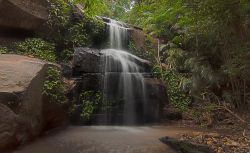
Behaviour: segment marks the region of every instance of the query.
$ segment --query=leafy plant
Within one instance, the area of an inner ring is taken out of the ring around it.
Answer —
[[[18,54],[24,55],[33,56],[37,58],[51,62],[56,62],[55,48],[54,44],[49,43],[39,38],[33,38],[31,39],[27,39],[23,42],[16,43],[14,49],[15,47],[15,52]]]
[[[88,91],[82,91],[80,95],[80,103],[81,115],[79,115],[83,118],[88,120],[94,112],[96,112],[99,107],[101,107],[102,101],[103,97],[102,99],[102,94],[100,92]]]
[[[110,1],[108,0],[74,0],[73,3],[76,4],[82,4],[84,13],[85,13],[89,16],[94,16],[98,15],[103,16],[110,16],[111,14],[111,12],[109,8]]]
[[[47,71],[46,81],[44,82],[43,89],[43,95],[47,97],[51,103],[55,103],[62,104],[66,103],[67,99],[67,97],[65,95],[65,88],[62,79],[60,70],[56,69],[58,68],[49,67]]]
[[[164,80],[166,84],[167,90],[168,95],[170,104],[174,107],[178,109],[183,112],[187,111],[191,102],[191,98],[189,94],[187,92],[189,88],[190,87],[187,87],[189,82],[187,81],[185,76],[173,70],[167,70],[162,72],[160,67],[156,65],[153,69],[153,73],[155,77],[159,78],[163,77]]]
[[[79,22],[73,25],[68,29],[68,34],[67,32],[68,37],[65,41],[66,44],[70,46],[77,47],[88,46],[95,45],[93,44],[97,42],[95,41],[102,41],[105,28],[104,23],[94,18],[88,17],[87,16]]]
[[[191,99],[188,94],[189,93],[185,93],[185,92],[181,87],[182,80],[184,77],[184,76],[175,72],[170,70],[171,71],[168,71],[164,72],[163,76],[165,80],[167,85],[167,89],[169,97],[170,103],[175,107],[182,111],[186,111],[187,110],[190,103],[191,103]]]
[[[62,51],[59,58],[61,59],[59,60],[66,62],[70,61],[73,57],[74,50],[72,49],[67,49],[67,48],[63,50]]]
[[[123,106],[123,102],[120,98],[119,100],[115,99],[109,99],[105,96],[99,91],[87,90],[83,90],[80,92],[79,99],[80,100],[74,99],[70,105],[70,114],[72,115],[78,112],[80,112],[80,116],[82,119],[89,120],[93,114],[100,113],[105,113],[111,110],[115,107],[121,107],[122,104]]]
[[[5,47],[0,46],[0,54],[4,54],[8,53],[8,49],[9,48]]]
[[[70,3],[68,3],[64,0],[48,0],[50,5],[49,16],[47,23],[49,26],[58,32],[60,32],[63,28],[69,24],[70,15],[69,12],[71,8],[70,7]],[[60,36],[60,33],[57,35]]]
[[[47,25],[51,32],[42,34],[49,42],[53,42],[55,44],[56,51],[58,58],[58,60],[63,61],[67,61],[71,60],[74,48],[75,47],[88,47],[93,45],[97,46],[102,43],[105,26],[102,22],[98,20],[95,16],[94,10],[88,9],[88,7],[92,8],[93,7],[98,7],[101,1],[88,1],[82,0],[69,2],[62,0],[50,0],[50,13]],[[84,11],[82,9],[82,13],[79,18],[75,19],[74,12],[75,4],[79,3],[83,5]],[[89,10],[93,11],[93,12],[89,12]],[[98,11],[100,10],[99,9],[95,11]]]
[[[126,13],[125,21],[136,25],[142,27],[152,35],[167,40],[169,45],[166,50],[163,50],[161,55],[167,56],[162,61],[166,65],[166,69],[175,73],[168,73],[170,78],[185,75],[183,83],[187,84],[189,92],[194,99],[194,102],[199,102],[203,92],[208,90],[219,96],[222,101],[223,98],[222,93],[230,93],[231,96],[227,96],[227,102],[232,104],[238,109],[242,106],[246,108],[248,96],[250,92],[248,83],[249,81],[249,72],[248,70],[250,65],[249,60],[249,42],[250,38],[248,34],[250,22],[249,9],[249,2],[245,1],[231,0],[222,0],[220,1],[212,0],[144,0],[136,2],[132,10]]]

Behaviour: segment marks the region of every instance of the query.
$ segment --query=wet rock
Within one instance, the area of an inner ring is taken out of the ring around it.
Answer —
[[[138,121],[149,122],[155,121],[159,120],[162,115],[164,106],[168,103],[168,99],[166,89],[164,83],[160,80],[153,78],[145,78],[142,80],[138,80],[135,75],[133,78],[132,76],[132,84],[135,90],[131,92],[133,92],[133,96],[135,105],[136,112],[138,117]],[[124,97],[124,88],[120,82],[124,76],[125,78],[127,74],[128,75],[132,75],[133,74],[125,73],[119,73],[115,72],[117,73],[109,73],[107,78],[106,83],[108,86],[108,90],[105,90],[105,86],[104,89],[104,93],[106,93],[110,100],[111,99],[115,99],[115,100],[119,99],[123,100],[129,97]],[[145,89],[143,90],[136,90],[137,89]],[[144,85],[144,88],[141,86]]]
[[[104,56],[104,60],[103,63],[107,63],[105,62],[108,61],[109,65],[106,70],[106,72],[122,72],[124,71],[121,63],[125,61],[119,61],[121,60],[116,58],[120,56],[123,54],[124,58],[125,58],[129,61],[132,66],[133,64],[137,65],[138,69],[138,70],[129,69],[129,72],[137,72],[146,73],[150,73],[152,68],[151,63],[150,61],[146,60],[136,57],[133,55],[126,53],[128,52],[120,51],[115,51],[112,53],[109,49],[107,50],[102,50],[103,56]],[[115,52],[120,52],[119,55],[114,57]],[[127,66],[130,67],[130,65]]]
[[[84,90],[90,90],[97,91],[102,90],[103,82],[103,75],[100,73],[85,73],[87,74],[83,74],[81,78],[81,81],[79,82],[81,86],[81,89]]]
[[[110,97],[118,97],[121,99],[123,99],[124,93],[124,88],[122,83],[120,82],[122,81],[127,77],[131,77],[132,79],[131,85],[134,86],[134,89],[141,89],[144,82],[144,80],[138,80],[140,79],[136,74],[132,73],[126,73],[114,72],[110,72],[105,74],[107,76],[104,78],[108,88],[108,90],[104,89],[106,94]],[[143,99],[144,97],[144,96],[143,92],[147,92],[145,91],[139,90],[135,90],[131,92],[133,92],[134,98],[139,99]]]
[[[146,77],[151,75],[148,73],[144,73],[138,74],[144,76],[145,76],[143,80],[138,80],[139,77],[132,73],[126,73],[112,72],[108,72],[110,73],[106,73],[106,81],[108,85],[109,89],[108,94],[110,94],[119,95],[119,91],[121,96],[122,94],[123,96],[123,88],[121,84],[121,81],[126,77],[129,75],[132,76],[132,83],[131,83],[134,87],[134,89],[139,89],[143,88],[142,85],[144,85],[144,91],[140,90],[136,90],[132,92],[134,92],[134,97],[138,99],[140,98],[144,98],[144,96],[147,95],[147,98],[150,99],[154,99],[159,102],[162,103],[166,103],[167,95],[166,89],[164,84],[165,83],[160,80],[155,78],[150,78]]]
[[[5,140],[6,138],[6,144],[2,145],[3,148],[12,145],[12,141],[7,141],[11,139],[16,139],[18,144],[23,143],[41,134],[41,133],[46,127],[50,123],[54,123],[58,124],[59,117],[61,122],[65,121],[65,117],[61,118],[61,114],[59,113],[62,109],[60,105],[52,106],[51,103],[48,103],[42,94],[43,92],[43,84],[45,80],[47,70],[50,64],[40,60],[23,56],[13,55],[9,55],[0,55],[0,97],[1,111],[4,113],[0,113],[0,119],[6,119],[4,126],[11,130],[8,134],[2,135],[1,140]],[[51,119],[52,116],[57,118],[58,120]],[[17,115],[19,120],[15,121],[16,117]],[[10,123],[14,127],[8,127]],[[5,107],[1,106],[5,104]],[[5,134],[1,132],[0,134]]]
[[[67,78],[71,78],[72,76],[73,69],[71,64],[67,63],[60,63],[60,65],[62,69],[62,75]]]
[[[145,85],[150,99],[151,98],[156,98],[160,100],[162,102],[164,102],[167,98],[166,92],[166,88],[164,82],[159,79],[153,78],[145,78]]]
[[[81,73],[103,73],[103,71],[105,66],[106,60],[109,60],[110,65],[108,70],[106,71],[109,72],[122,72],[122,65],[115,59],[109,54],[105,54],[105,51],[101,51],[97,49],[87,48],[75,48],[75,50],[73,58],[73,65],[75,73],[76,75],[76,72]],[[138,71],[143,72],[151,72],[151,69],[152,67],[150,62],[146,60],[134,57],[135,56],[127,55],[130,60],[135,64],[137,64],[140,70]]]
[[[154,121],[158,120],[162,117],[163,113],[163,110],[164,106],[168,104],[168,97],[166,89],[164,82],[158,79],[154,78],[145,78],[145,87],[147,96],[147,100],[146,114],[148,121]]]
[[[72,64],[74,69],[74,73],[100,73],[102,69],[101,68],[101,55],[100,50],[96,49],[84,48],[75,48],[75,51],[73,57],[73,62]]]

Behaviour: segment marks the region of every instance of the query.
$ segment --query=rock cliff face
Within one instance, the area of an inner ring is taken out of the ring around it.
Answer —
[[[0,45],[19,40],[21,40],[30,35],[32,35],[32,32],[38,28],[42,24],[47,20],[48,16],[48,5],[47,0],[0,0]]]
[[[28,30],[33,30],[35,29],[47,20],[48,14],[47,8],[47,4],[46,0],[0,0],[0,26],[2,26],[12,28],[16,28]]]
[[[45,80],[47,68],[51,65],[38,59],[15,55],[0,55],[0,139],[0,150],[5,149],[14,145],[21,144],[41,134],[44,129],[47,128],[48,124],[52,124],[54,121],[61,124],[65,123],[65,115],[61,106],[56,107],[46,101],[42,94],[43,92],[43,84]],[[50,113],[50,116],[45,115]]]

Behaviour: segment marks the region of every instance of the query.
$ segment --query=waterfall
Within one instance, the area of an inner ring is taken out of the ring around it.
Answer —
[[[113,49],[117,49],[122,50],[124,48],[127,41],[128,32],[128,28],[125,27],[124,23],[122,23],[118,21],[112,20],[110,18],[110,23],[108,23],[109,27],[110,46]]]
[[[104,92],[109,100],[114,98],[118,99],[122,99],[123,103],[123,124],[133,124],[137,123],[138,119],[137,114],[137,108],[136,106],[139,100],[143,102],[141,103],[145,103],[146,99],[145,95],[145,91],[144,78],[142,73],[143,67],[137,63],[143,60],[125,50],[127,42],[128,36],[128,28],[122,23],[114,20],[110,20],[109,26],[110,48],[101,51],[104,55],[104,66],[105,64],[104,73]]]

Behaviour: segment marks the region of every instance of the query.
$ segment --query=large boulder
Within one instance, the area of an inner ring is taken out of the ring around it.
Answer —
[[[73,57],[73,64],[74,72],[77,73],[77,72],[82,73],[100,73],[102,69],[101,66],[102,62],[101,61],[101,54],[100,50],[96,49],[86,48],[75,48],[75,51]]]
[[[48,5],[47,0],[0,0],[0,26],[2,27],[17,28],[29,30],[33,30],[40,26],[42,23],[46,21],[48,17],[48,13],[47,9]]]
[[[34,35],[34,31],[35,31],[40,28],[43,23],[45,23],[48,18],[49,13],[48,10],[48,4],[47,0],[0,0],[0,45],[8,45],[12,43],[13,42],[21,41],[25,39],[26,38],[35,36]]]
[[[16,144],[16,139],[17,127],[17,116],[11,109],[4,105],[0,103],[0,150],[2,149],[9,148]]]
[[[60,105],[50,104],[42,94],[43,92],[43,84],[46,78],[46,72],[49,66],[53,65],[37,59],[16,55],[0,55],[0,122],[0,150],[7,147],[12,145],[17,144],[23,143],[41,134],[44,129],[49,125],[47,124],[57,120],[57,126],[59,122],[63,124],[65,120],[62,116],[62,108]],[[60,114],[55,114],[55,112],[60,112]],[[56,120],[55,117],[58,115],[59,116]],[[45,114],[51,114],[48,116]]]

